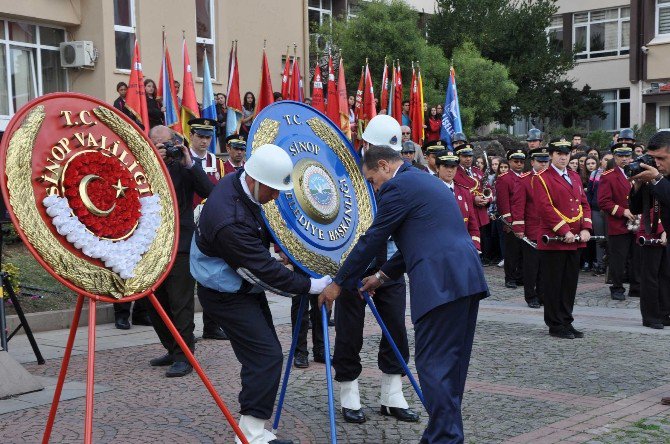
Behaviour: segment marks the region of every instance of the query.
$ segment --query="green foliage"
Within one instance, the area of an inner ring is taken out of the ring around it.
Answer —
[[[20,272],[19,268],[15,265],[9,262],[4,262],[2,265],[2,272],[6,272],[8,275],[8,279],[13,289],[15,294],[19,294],[20,279],[19,281]]]
[[[405,100],[409,98],[409,88],[411,80],[411,63],[418,61],[422,72],[425,102],[431,104],[443,103],[445,90],[449,71],[449,63],[439,46],[428,44],[419,26],[419,14],[401,0],[393,0],[389,2],[375,0],[360,3],[360,10],[356,16],[348,20],[342,19],[335,20],[331,30],[329,26],[324,26],[319,32],[332,38],[333,48],[343,56],[346,71],[347,87],[350,95],[356,92],[360,78],[361,68],[368,59],[375,90],[380,91],[381,74],[385,56],[390,68],[392,60],[400,60]]]
[[[509,79],[508,69],[503,65],[483,58],[480,52],[472,42],[466,41],[453,52],[453,61],[457,76],[457,81],[462,122],[466,133],[472,134],[476,128],[490,123],[495,120],[496,113],[500,111],[502,104],[514,97],[519,88]]]
[[[590,86],[586,85],[580,90],[573,87],[573,82],[568,80],[564,80],[556,83],[556,90],[546,98],[547,116],[553,120],[560,122],[566,127],[572,127],[578,122],[586,121],[595,116],[603,119],[607,116],[602,107],[603,97],[592,91]]]
[[[649,123],[645,123],[641,126],[635,124],[632,129],[633,129],[637,142],[647,145],[650,138],[658,131],[657,127],[653,124]]]
[[[513,105],[516,114],[525,116],[548,117],[554,112],[547,104],[547,98],[555,94],[566,72],[575,65],[572,54],[560,50],[547,38],[546,31],[551,19],[557,12],[556,0],[437,0],[438,10],[429,22],[428,33],[430,42],[441,46],[446,56],[451,57],[454,51],[467,40],[472,41],[482,52],[482,56],[495,62],[501,63],[508,67],[510,78],[520,89],[497,113],[497,120],[504,123],[513,123]]]
[[[592,147],[595,147],[601,150],[605,149],[609,149],[610,145],[612,141],[612,133],[602,130],[592,131],[586,138],[587,144]]]

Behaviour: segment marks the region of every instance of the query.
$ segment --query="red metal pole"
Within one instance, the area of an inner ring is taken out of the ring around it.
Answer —
[[[170,331],[173,337],[183,351],[189,362],[194,368],[215,401],[238,437],[243,444],[248,444],[247,440],[234,418],[220,396],[186,344],[163,308],[153,293],[151,293],[147,296],[165,324]]]
[[[94,401],[95,346],[96,334],[96,300],[92,298],[89,301],[88,337],[87,379],[86,382],[86,403],[85,414],[84,437],[84,444],[92,444]]]
[[[52,403],[44,433],[42,443],[44,444],[48,444],[53,426],[66,375],[77,330],[84,301],[84,296],[80,294],[78,298],[71,325],[69,335],[64,354],[58,379],[53,398]]]

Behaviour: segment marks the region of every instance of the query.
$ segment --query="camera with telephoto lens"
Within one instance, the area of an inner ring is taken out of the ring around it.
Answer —
[[[166,158],[172,158],[170,159],[180,160],[183,156],[183,152],[181,148],[183,141],[176,137],[173,137],[172,140],[168,141],[163,144],[163,147],[166,151]]]
[[[623,168],[624,172],[627,177],[632,177],[646,170],[640,165],[645,164],[650,166],[656,168],[656,164],[654,159],[650,154],[645,154],[640,156],[635,159],[630,163]]]

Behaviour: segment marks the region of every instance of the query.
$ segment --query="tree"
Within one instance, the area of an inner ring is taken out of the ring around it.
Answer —
[[[453,51],[467,40],[472,41],[482,52],[483,57],[507,66],[511,79],[519,88],[517,94],[502,106],[496,117],[499,122],[512,123],[514,114],[547,118],[551,112],[546,105],[547,97],[552,96],[568,71],[575,65],[572,53],[560,50],[547,36],[546,31],[551,19],[557,12],[556,0],[437,0],[438,11],[430,20],[428,30],[429,42],[440,45],[447,57],[452,57]]]
[[[340,53],[345,61],[347,85],[349,92],[355,92],[360,78],[361,66],[364,66],[367,58],[373,77],[375,91],[379,92],[383,64],[386,56],[390,67],[392,60],[400,60],[405,96],[408,97],[411,74],[411,61],[418,61],[420,65],[424,84],[424,93],[425,101],[432,104],[443,103],[445,90],[449,72],[449,63],[439,46],[428,44],[418,25],[420,15],[403,1],[395,0],[388,2],[374,0],[360,3],[360,10],[355,18],[334,20],[331,31],[329,26],[323,26],[319,33],[325,35],[330,34],[334,49]]]
[[[453,51],[453,59],[457,82],[460,109],[464,128],[468,134],[472,134],[476,128],[490,123],[495,120],[496,113],[500,111],[502,104],[508,101],[516,95],[518,88],[509,78],[508,69],[503,65],[483,58],[480,52],[472,42],[467,41]]]
[[[607,114],[603,110],[603,97],[592,91],[590,86],[586,85],[580,90],[573,87],[573,82],[568,80],[564,80],[556,84],[557,89],[554,94],[547,98],[546,103],[548,106],[548,116],[554,120],[561,122],[564,127],[572,127],[577,125],[594,117],[606,118]]]

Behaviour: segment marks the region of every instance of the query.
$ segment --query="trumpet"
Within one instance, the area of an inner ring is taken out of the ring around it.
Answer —
[[[627,221],[626,226],[629,232],[633,232],[633,233],[637,232],[640,226],[641,220],[641,215],[636,215],[634,220],[629,220]]]
[[[491,199],[493,195],[493,192],[491,188],[487,187],[486,187],[481,194],[484,198],[489,199]]]
[[[543,235],[542,238],[542,243],[546,245],[546,244],[558,242],[563,242],[565,238],[562,236],[551,237],[547,235]],[[602,241],[605,240],[605,236],[592,236],[591,235],[590,240],[598,241]],[[576,234],[575,238],[575,242],[582,242],[580,236]]]
[[[662,239],[649,238],[643,237],[645,236],[639,236],[637,240],[638,245],[643,246],[659,246],[663,244],[661,240]]]

